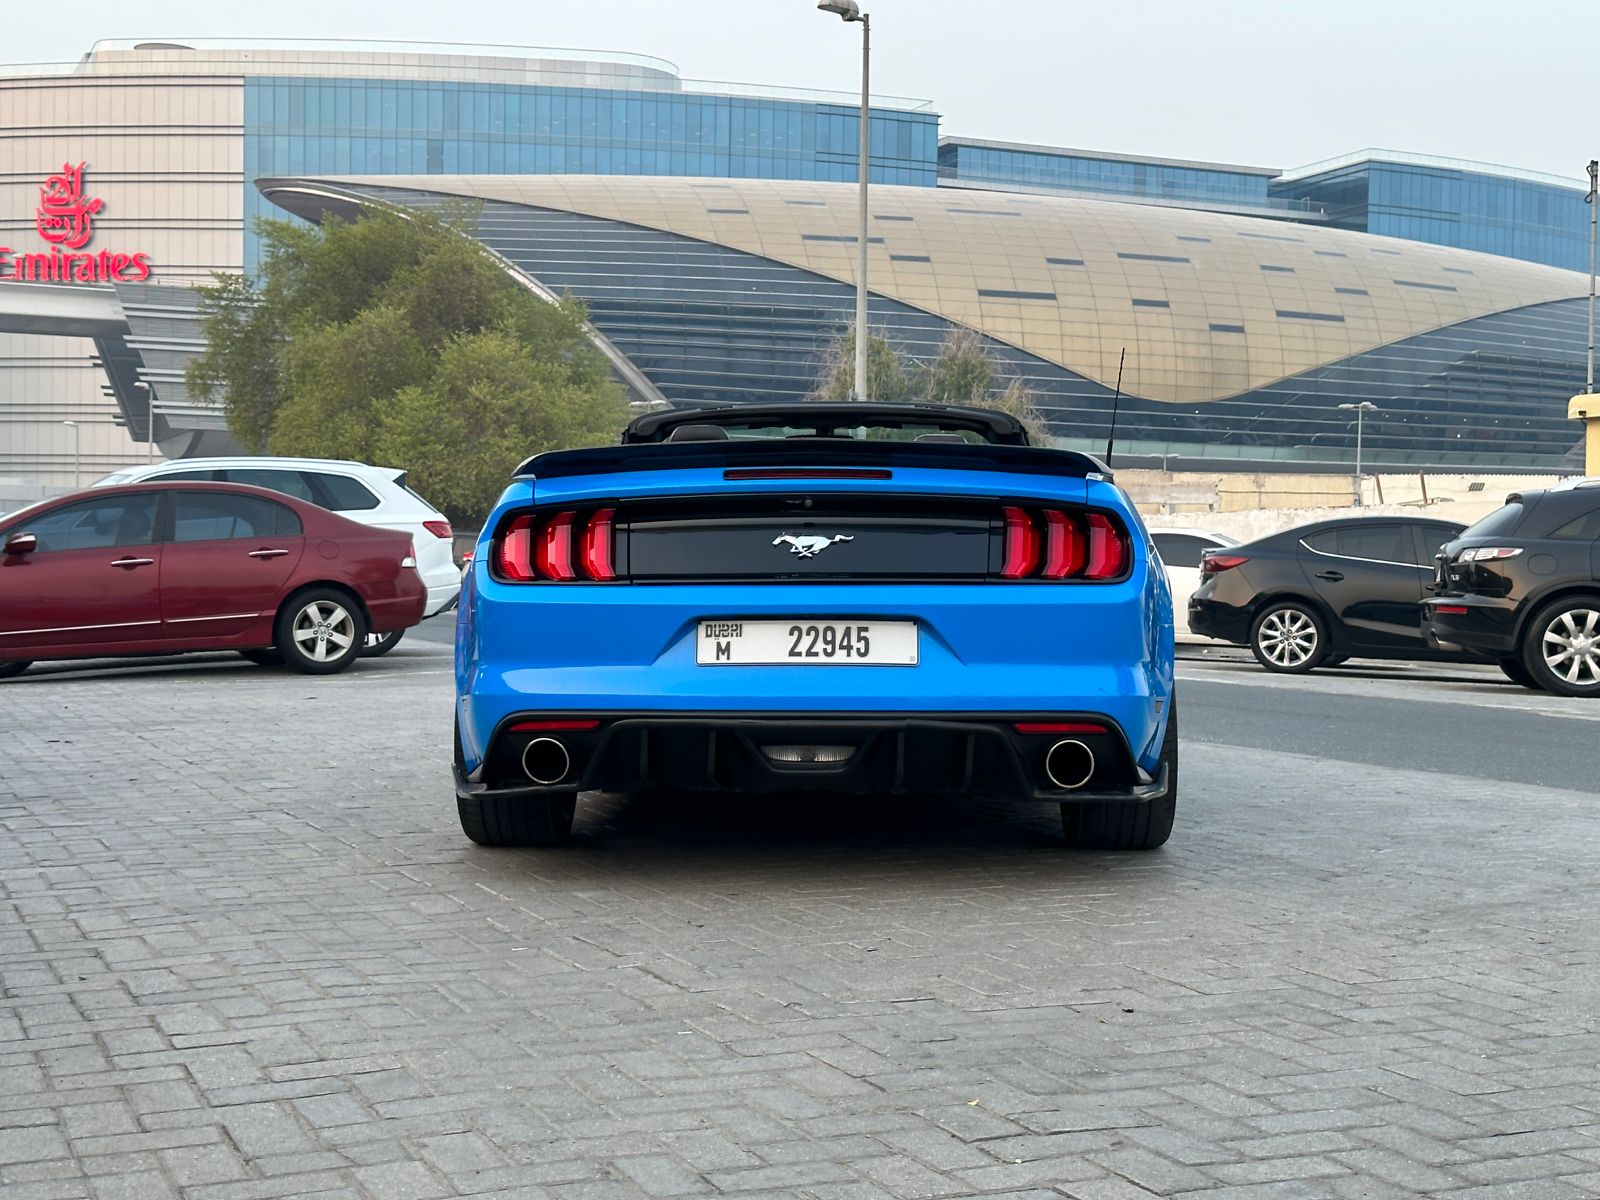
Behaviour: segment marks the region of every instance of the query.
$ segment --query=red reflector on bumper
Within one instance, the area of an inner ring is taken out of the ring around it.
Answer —
[[[1469,611],[1468,606],[1462,605],[1434,605],[1434,613],[1445,615],[1466,615]]]
[[[1108,732],[1103,724],[1084,722],[1020,722],[1013,725],[1014,730],[1021,734],[1065,734],[1069,733],[1090,734],[1098,734]]]
[[[597,729],[601,723],[597,720],[567,719],[555,719],[553,720],[531,720],[518,722],[509,727],[509,732],[562,732],[591,731]]]

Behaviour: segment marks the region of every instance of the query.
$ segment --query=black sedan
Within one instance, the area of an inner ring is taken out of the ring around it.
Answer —
[[[1193,632],[1250,647],[1261,666],[1273,672],[1302,673],[1354,657],[1401,658],[1460,658],[1461,652],[1428,644],[1424,634],[1422,604],[1434,573],[1434,555],[1441,544],[1459,535],[1463,525],[1435,519],[1391,517],[1354,517],[1314,523],[1242,545],[1205,553],[1201,566],[1202,582],[1189,604],[1189,625]]]
[[[1425,603],[1430,615],[1427,632],[1436,644],[1460,645],[1494,658],[1510,680],[1563,695],[1600,697],[1600,483],[1599,479],[1511,495],[1504,506],[1443,547],[1437,559],[1436,596]]]

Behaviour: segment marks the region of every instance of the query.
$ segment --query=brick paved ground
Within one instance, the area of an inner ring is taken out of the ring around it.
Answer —
[[[404,650],[344,677],[318,681],[231,665],[101,674],[49,673],[0,686],[0,1174],[2,1200],[521,1197],[1076,1197],[1087,1200],[1430,1196],[1545,1200],[1600,1195],[1600,926],[1594,874],[1600,827],[1590,796],[1216,746],[1189,746],[1179,830],[1164,853],[1084,856],[1060,850],[1051,813],[941,804],[851,804],[788,812],[750,801],[587,802],[574,847],[559,853],[483,851],[461,839],[449,795],[445,658]]]

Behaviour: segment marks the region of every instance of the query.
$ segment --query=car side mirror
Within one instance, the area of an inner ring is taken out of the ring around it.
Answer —
[[[5,541],[4,550],[5,555],[10,556],[25,555],[34,552],[37,548],[37,541],[36,536],[30,533],[17,533],[9,536]]]

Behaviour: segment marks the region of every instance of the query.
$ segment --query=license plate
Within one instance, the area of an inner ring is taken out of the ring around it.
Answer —
[[[698,629],[697,663],[701,665],[917,665],[919,652],[918,625],[910,621],[825,621],[798,618],[785,620],[736,621],[701,621]]]

